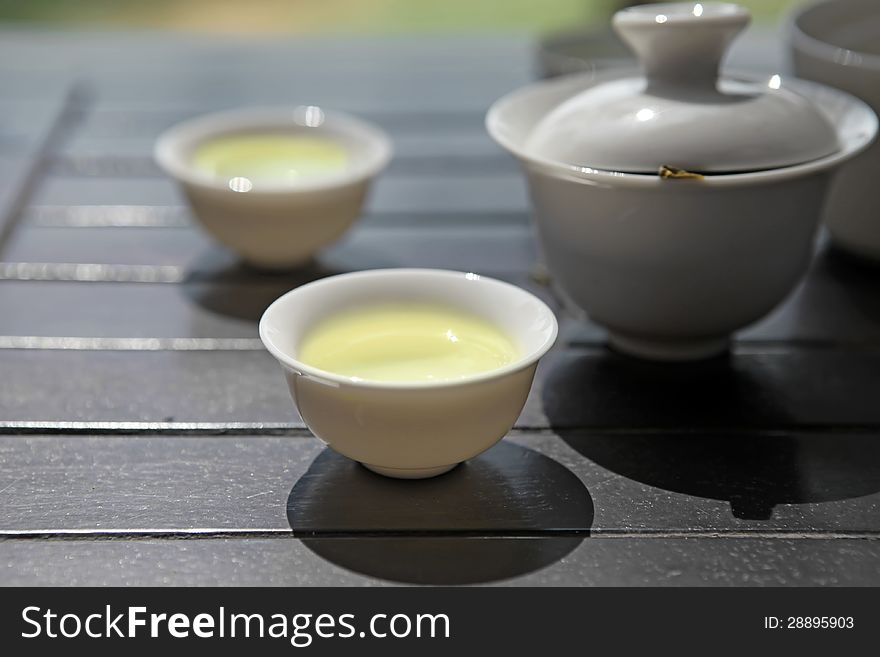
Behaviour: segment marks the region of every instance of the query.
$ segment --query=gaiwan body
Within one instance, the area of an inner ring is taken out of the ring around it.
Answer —
[[[731,333],[763,317],[792,290],[807,268],[828,187],[839,165],[865,148],[877,132],[876,116],[859,100],[826,87],[773,75],[760,80],[717,80],[717,65],[727,44],[748,21],[748,13],[735,5],[678,3],[628,9],[618,14],[614,24],[641,57],[646,76],[625,82],[620,74],[572,76],[532,85],[499,100],[488,113],[487,126],[493,137],[519,159],[525,171],[543,251],[554,280],[565,296],[608,330],[610,343],[621,351],[650,359],[685,360],[712,356],[726,350]],[[804,123],[778,127],[792,137],[772,140],[774,116]],[[629,96],[620,93],[623,84],[634,89]]]
[[[819,215],[830,176],[827,171],[768,183],[758,195],[750,185],[733,185],[723,188],[673,182],[682,188],[671,195],[661,183],[622,191],[618,187],[601,184],[574,184],[536,166],[528,171],[530,194],[539,213],[538,230],[546,258],[561,290],[596,322],[608,329],[610,344],[622,351],[652,359],[685,360],[711,356],[726,349],[730,333],[761,318],[775,307],[795,286],[810,262]]]

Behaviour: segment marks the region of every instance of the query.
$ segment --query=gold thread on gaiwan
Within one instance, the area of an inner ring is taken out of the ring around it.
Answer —
[[[659,177],[663,179],[679,179],[700,180],[704,180],[704,175],[678,168],[665,165],[661,165],[658,170]]]

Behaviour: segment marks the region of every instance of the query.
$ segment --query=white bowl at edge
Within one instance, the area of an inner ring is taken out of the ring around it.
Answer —
[[[871,105],[876,112],[880,112],[880,3],[876,0],[821,0],[796,9],[789,19],[787,35],[795,72],[798,76],[835,87],[857,96]],[[880,171],[880,141],[876,141],[869,149],[844,167],[832,187],[824,215],[824,220],[835,244],[853,253],[880,261],[880,187],[876,184]],[[860,39],[863,44],[873,41],[873,52],[860,51],[857,46]],[[849,48],[845,47],[847,40],[854,40]]]

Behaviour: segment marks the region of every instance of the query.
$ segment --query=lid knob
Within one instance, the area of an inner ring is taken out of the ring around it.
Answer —
[[[711,2],[701,3],[681,2],[636,6],[617,12],[613,19],[613,26],[622,38],[638,56],[650,89],[667,86],[715,89],[721,61],[729,45],[750,22],[750,11],[736,4]]]

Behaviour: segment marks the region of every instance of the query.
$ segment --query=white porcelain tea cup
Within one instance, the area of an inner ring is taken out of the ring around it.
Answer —
[[[308,260],[321,248],[339,238],[360,214],[371,182],[389,163],[392,151],[391,142],[382,129],[350,115],[326,112],[316,105],[286,108],[247,108],[204,115],[176,125],[159,137],[155,149],[155,158],[160,167],[179,183],[197,220],[217,240],[239,254],[247,262],[261,268],[274,269],[290,268]],[[199,169],[193,162],[193,153],[204,141],[223,136],[255,133],[275,133],[326,137],[339,143],[346,151],[347,163],[338,170],[281,181],[259,181],[241,177],[225,178]]]
[[[788,24],[788,39],[795,72],[800,77],[819,82],[844,90],[866,101],[876,112],[880,112],[880,2],[876,0],[823,0],[802,7],[793,14]],[[832,187],[824,215],[824,220],[835,244],[856,254],[880,260],[880,142],[875,142],[866,152],[844,166]]]
[[[260,335],[267,349],[282,364],[293,400],[308,428],[331,448],[380,474],[400,478],[423,478],[438,475],[491,447],[511,429],[525,404],[539,359],[551,348],[559,331],[554,313],[535,296],[511,284],[469,273],[427,269],[387,269],[350,273],[330,277],[298,287],[279,298],[266,311],[260,322]],[[351,378],[311,367],[299,359],[300,343],[313,326],[337,312],[374,304],[409,301],[453,307],[487,320],[508,335],[519,348],[519,359],[503,367],[457,380],[405,382],[378,382]]]

